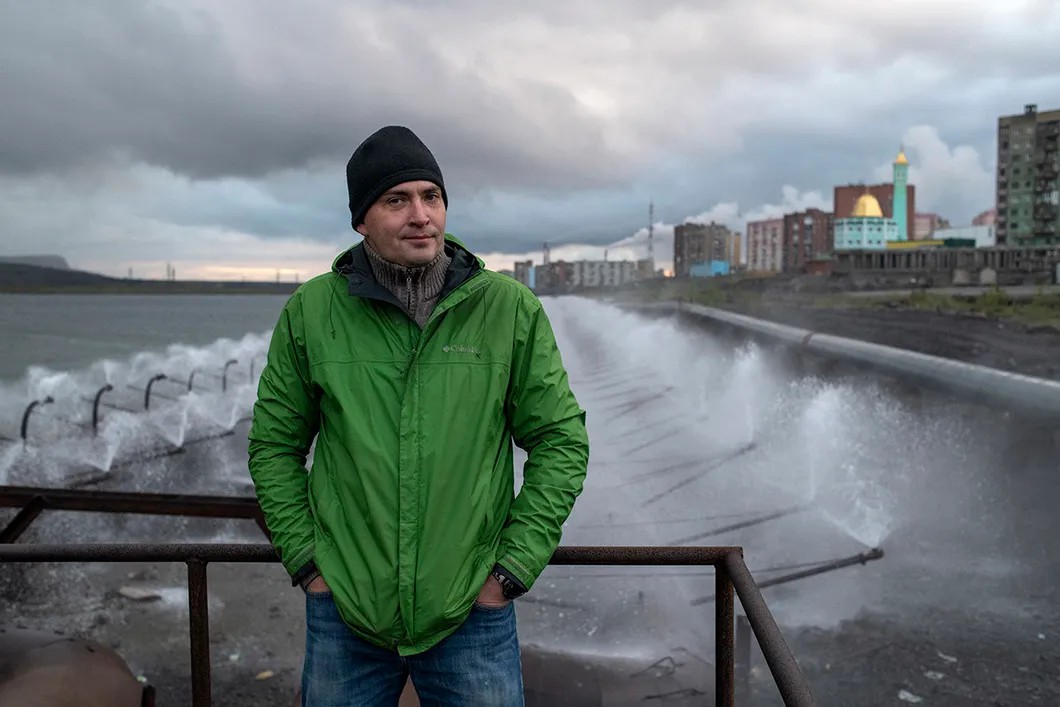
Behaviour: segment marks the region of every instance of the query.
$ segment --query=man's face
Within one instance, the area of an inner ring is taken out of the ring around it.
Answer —
[[[355,228],[385,260],[408,267],[415,267],[427,264],[435,258],[444,243],[446,211],[440,188],[432,182],[422,180],[402,183],[385,192],[366,212],[364,222]]]

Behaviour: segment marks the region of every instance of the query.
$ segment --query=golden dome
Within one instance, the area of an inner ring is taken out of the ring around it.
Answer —
[[[883,212],[877,199],[868,192],[858,198],[853,211],[853,218],[883,218]]]
[[[895,165],[908,165],[909,163],[904,152],[905,151],[901,149],[895,161]]]

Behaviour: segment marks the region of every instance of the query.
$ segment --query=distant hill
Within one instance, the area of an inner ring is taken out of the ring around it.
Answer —
[[[27,290],[39,288],[58,288],[84,286],[102,286],[121,282],[116,279],[84,271],[72,270],[65,266],[61,268],[40,266],[15,262],[10,262],[0,259],[0,288],[7,291],[18,290]]]
[[[294,283],[248,282],[171,281],[119,279],[88,272],[64,268],[42,267],[26,264],[6,262],[0,258],[0,293],[73,293],[96,294],[290,294],[299,286]]]
[[[0,256],[0,264],[5,264],[26,265],[63,270],[69,270],[70,267],[67,261],[63,257],[56,255],[30,255],[28,256]]]

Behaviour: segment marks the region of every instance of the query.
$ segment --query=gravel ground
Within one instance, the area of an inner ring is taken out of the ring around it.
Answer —
[[[982,613],[930,611],[919,614],[870,612],[832,628],[784,629],[821,706],[913,704],[977,707],[1060,704],[1060,651],[1056,639],[1060,632],[1056,614],[1013,620]],[[235,707],[293,705],[301,652],[301,601],[297,593],[286,591],[271,567],[217,565],[210,568],[213,703]],[[3,625],[45,627],[71,635],[88,635],[113,647],[157,689],[159,707],[190,704],[186,611],[171,597],[153,602],[135,602],[89,589],[90,605],[65,603],[50,601],[23,605],[18,618],[4,610]],[[670,662],[558,659],[529,645],[525,651],[528,705],[698,705],[710,691],[710,662],[688,659]],[[99,587],[120,582],[143,587],[174,586],[180,579],[178,568],[160,565],[135,567],[134,575],[151,579],[128,579],[129,566],[95,575],[91,583]],[[757,646],[751,656],[753,705],[782,705]]]
[[[1028,626],[998,618],[972,617],[959,612],[937,611],[918,616],[868,615],[842,624],[838,630],[805,629],[791,633],[791,641],[820,705],[844,706],[902,704],[945,705],[949,707],[982,707],[1060,704],[1060,683],[1057,672],[1060,661],[1055,614],[1049,623],[1034,623],[1029,633],[1020,632]],[[755,704],[779,704],[779,700],[759,699]],[[765,684],[758,691],[766,695],[773,686]]]

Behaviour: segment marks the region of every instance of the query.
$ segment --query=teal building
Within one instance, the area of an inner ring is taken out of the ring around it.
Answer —
[[[888,248],[888,243],[908,241],[907,190],[909,164],[904,152],[900,151],[893,165],[893,210],[894,218],[886,218],[877,198],[867,191],[857,200],[852,217],[836,219],[834,223],[834,247],[836,251],[845,250],[882,250]]]

